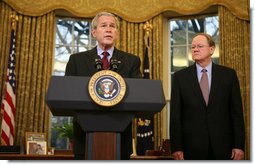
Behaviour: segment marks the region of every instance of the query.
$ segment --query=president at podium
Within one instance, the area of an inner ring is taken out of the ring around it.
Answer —
[[[97,72],[104,69],[116,71],[119,74],[124,78],[141,78],[140,65],[140,59],[136,56],[119,50],[114,47],[114,44],[119,34],[119,22],[117,18],[113,14],[106,12],[101,12],[96,15],[92,21],[91,28],[93,37],[95,37],[98,43],[96,47],[90,50],[83,52],[76,53],[71,55],[66,67],[65,76],[80,76],[91,77]],[[75,159],[85,159],[85,133],[81,127],[78,123],[76,118],[74,116],[74,151]],[[125,160],[129,159],[132,152],[132,121],[125,130],[125,131],[121,133],[121,159]]]

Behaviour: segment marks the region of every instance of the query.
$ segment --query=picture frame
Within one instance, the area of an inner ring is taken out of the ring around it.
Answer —
[[[38,132],[26,132],[25,135],[25,147],[26,145],[25,149],[27,154],[47,154],[47,140],[46,133]],[[41,145],[41,149],[43,146],[43,151],[40,150],[40,152],[38,151],[34,151],[36,147],[34,146],[35,147],[33,151],[32,145],[33,146],[34,145],[38,145],[39,148]],[[34,144],[35,143],[37,144]]]
[[[46,138],[46,133],[36,132],[26,132],[25,135],[25,142],[30,141],[47,141]]]
[[[27,155],[46,155],[47,153],[47,142],[45,141],[27,141]]]

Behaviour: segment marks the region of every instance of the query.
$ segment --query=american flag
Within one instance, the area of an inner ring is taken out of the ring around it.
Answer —
[[[10,52],[9,50],[8,64],[6,80],[4,89],[2,102],[1,106],[2,118],[1,137],[1,144],[3,145],[12,146],[14,143],[14,138],[15,120],[15,115],[16,107],[15,109],[16,99],[16,94],[15,96],[16,90],[15,70],[15,33],[13,29],[11,32]]]
[[[137,154],[140,155],[144,155],[146,154],[146,150],[153,150],[154,148],[154,138],[153,134],[154,126],[154,115],[152,114],[153,115],[149,115],[145,118],[138,118],[137,127],[137,148],[136,146]],[[149,61],[148,52],[148,48],[146,47],[145,51],[143,67],[143,78],[146,79],[150,79],[150,74]]]

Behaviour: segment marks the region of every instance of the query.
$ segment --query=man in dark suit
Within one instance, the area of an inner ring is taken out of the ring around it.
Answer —
[[[120,62],[116,71],[124,78],[141,78],[140,65],[140,59],[136,56],[119,50],[114,47],[114,44],[118,36],[119,30],[119,23],[117,18],[113,14],[105,12],[101,12],[95,16],[95,17],[92,21],[92,35],[98,40],[98,45],[94,48],[88,51],[78,53],[71,55],[67,65],[65,75],[68,76],[91,76],[97,72],[97,68],[95,66],[95,60],[99,58],[104,59],[104,52],[107,52],[107,59],[109,62],[111,58],[113,58]],[[85,134],[74,117],[74,149],[75,159],[85,159]],[[126,129],[121,135],[121,159],[129,159],[132,152],[132,123],[130,123]],[[108,67],[104,69],[109,69]]]
[[[174,74],[171,94],[170,125],[170,133],[171,151],[176,160],[223,160],[231,159],[238,160],[243,159],[244,151],[245,136],[242,103],[238,79],[235,71],[227,67],[217,65],[212,62],[211,57],[215,49],[215,44],[210,35],[204,33],[200,33],[193,38],[191,47],[192,53],[192,58],[195,62],[195,64],[189,67],[179,71]],[[199,86],[202,84],[203,71],[206,78],[207,78],[208,96],[202,97],[207,94],[202,92],[204,88]]]

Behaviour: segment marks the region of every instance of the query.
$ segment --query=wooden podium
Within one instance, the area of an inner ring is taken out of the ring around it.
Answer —
[[[139,79],[125,78],[127,89],[125,96],[120,103],[112,107],[103,107],[96,104],[90,97],[88,91],[88,83],[90,79],[89,77],[85,77],[69,76],[65,77],[59,76],[53,76],[51,79],[46,97],[46,102],[54,116],[74,116],[82,128],[86,133],[86,141],[85,158],[91,160],[121,160],[121,140],[120,135],[130,123],[134,117],[138,117],[140,116],[144,117],[161,111],[166,104],[161,81],[157,80]]]

